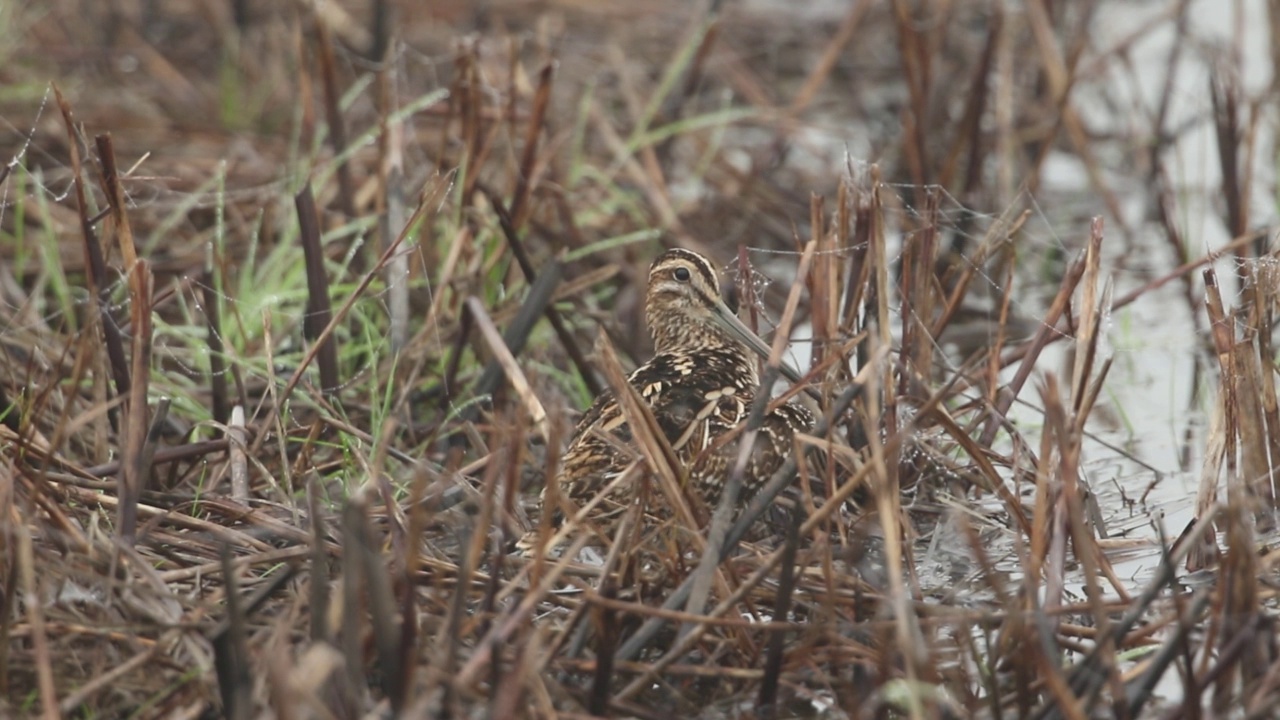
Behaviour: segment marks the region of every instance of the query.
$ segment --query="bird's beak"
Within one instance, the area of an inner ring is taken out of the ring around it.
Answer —
[[[744,324],[739,319],[735,313],[721,300],[717,298],[714,302],[714,308],[713,319],[725,330],[745,344],[767,361],[771,355],[771,348]],[[786,360],[780,358],[779,363],[782,374],[794,383],[800,383],[802,376]]]

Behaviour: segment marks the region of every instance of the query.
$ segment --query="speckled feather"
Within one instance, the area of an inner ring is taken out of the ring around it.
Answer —
[[[760,391],[756,356],[751,349],[709,319],[712,297],[719,297],[719,285],[712,267],[703,257],[684,250],[671,250],[659,257],[651,268],[645,315],[656,345],[656,355],[627,378],[649,407],[680,462],[689,470],[689,493],[710,508],[717,502],[738,449],[738,442],[723,443],[709,451],[717,438],[746,421],[754,396]],[[580,507],[592,499],[638,456],[631,433],[616,399],[607,392],[598,397],[579,422],[564,457],[559,478],[560,491]],[[784,403],[766,416],[745,473],[742,499],[746,499],[766,481],[792,451],[794,432],[810,429],[814,421],[810,412],[802,406]],[[595,523],[617,514],[630,495],[630,488],[620,487],[591,517]]]

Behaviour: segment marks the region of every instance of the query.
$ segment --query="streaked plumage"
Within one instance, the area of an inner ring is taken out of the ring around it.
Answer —
[[[655,356],[627,378],[648,406],[679,461],[688,471],[687,494],[708,509],[715,507],[738,449],[736,440],[711,448],[716,439],[745,421],[752,402],[760,389],[756,355],[768,350],[742,326],[723,303],[715,269],[703,256],[678,248],[659,255],[650,268],[646,300],[646,321],[655,344]],[[579,508],[592,500],[638,457],[628,425],[616,399],[608,391],[597,398],[580,421],[564,456],[558,481],[560,494]],[[792,452],[794,432],[811,428],[814,419],[806,408],[786,403],[767,415],[744,476],[742,502],[758,489]],[[586,523],[607,539],[614,520],[622,514],[632,496],[632,487],[619,486],[593,510]],[[557,512],[553,526],[563,520]]]

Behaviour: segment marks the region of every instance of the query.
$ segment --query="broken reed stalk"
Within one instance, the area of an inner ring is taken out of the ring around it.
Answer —
[[[1000,397],[995,407],[991,409],[983,431],[977,443],[983,447],[990,447],[1016,397],[1036,366],[1040,353],[1051,339],[1061,334],[1057,327],[1058,320],[1065,312],[1075,288],[1083,274],[1086,266],[1086,257],[1082,254],[1064,275],[1058,292],[1041,322],[1038,330],[1026,349],[1014,379],[1007,384],[1008,392]]]
[[[226,423],[230,416],[227,376],[228,371],[224,357],[225,349],[221,324],[221,317],[218,293],[212,268],[208,266],[200,281],[209,353],[209,380],[212,419],[217,423]]]
[[[1274,639],[1258,637],[1257,621],[1265,617],[1259,598],[1257,547],[1250,510],[1252,504],[1247,480],[1243,478],[1228,478],[1228,505],[1224,513],[1226,553],[1220,564],[1221,569],[1218,587],[1219,600],[1217,630],[1219,662],[1224,662],[1235,653],[1238,659],[1225,668],[1214,689],[1212,705],[1217,713],[1225,715],[1241,705],[1241,701],[1266,673],[1273,659]],[[1240,643],[1238,650],[1231,646]]]
[[[785,622],[790,614],[795,583],[795,563],[803,514],[799,507],[790,510],[790,518],[784,544],[778,588],[776,592],[773,616],[777,621]],[[785,646],[786,630],[779,628],[770,631],[762,678],[757,701],[757,708],[761,717],[770,720],[777,716],[777,694]]]
[[[48,633],[43,614],[44,602],[41,591],[37,584],[33,541],[29,529],[23,524],[8,524],[10,535],[16,535],[17,547],[17,574],[22,590],[22,602],[31,631],[37,689],[43,719],[55,720],[59,717],[57,696],[51,657]]]
[[[904,662],[907,682],[929,681],[932,670],[926,661],[928,653],[917,617],[910,609],[912,599],[903,570],[903,562],[910,559],[910,548],[904,544],[902,522],[899,473],[902,444],[912,422],[902,423],[899,402],[904,389],[895,378],[895,370],[911,359],[912,332],[903,338],[902,356],[897,363],[884,363],[868,376],[869,388],[858,408],[860,417],[865,424],[866,462],[870,489],[884,539],[884,556],[888,588],[888,606],[892,608],[894,643]],[[888,300],[894,290],[889,278],[892,260],[888,252],[883,212],[873,212],[868,261],[873,264],[876,322],[879,333],[870,346],[884,348],[893,347]],[[872,166],[873,208],[881,207],[879,197],[882,187],[878,167]],[[919,697],[913,694],[907,698],[909,711],[915,716],[923,712]],[[895,442],[883,442],[877,428],[885,428]],[[903,309],[904,322],[911,322],[911,310]],[[910,303],[914,299],[904,294],[900,296],[903,303]],[[909,49],[904,47],[903,57],[910,58]],[[930,292],[931,284],[921,288],[921,292]],[[901,372],[897,378],[904,378],[911,373]],[[926,263],[931,270],[933,264],[930,258]]]
[[[138,502],[150,476],[151,468],[147,452],[148,418],[148,401],[153,333],[152,314],[153,280],[148,263],[137,257],[133,235],[125,206],[125,199],[110,134],[101,134],[95,137],[102,166],[102,182],[108,199],[113,226],[129,280],[130,308],[132,335],[131,360],[125,416],[118,510],[118,533],[125,542],[132,545],[135,540]]]
[[[94,315],[101,327],[110,370],[115,384],[117,397],[128,397],[130,389],[130,376],[124,348],[123,335],[110,311],[111,303],[105,256],[94,226],[94,221],[90,218],[87,195],[85,188],[79,146],[79,140],[70,106],[56,83],[52,86],[62,115],[66,132],[79,220],[82,233],[88,291],[96,310]],[[117,411],[113,408],[107,412],[113,429],[118,431],[120,427]]]
[[[230,547],[223,543],[221,550],[223,589],[226,612],[223,631],[212,637],[215,654],[215,669],[222,701],[222,714],[231,720],[246,720],[252,716],[253,682],[251,672],[251,662],[247,646],[246,614],[242,606],[237,577],[231,564],[232,559]]]
[[[1249,500],[1250,510],[1257,531],[1264,534],[1273,531],[1277,523],[1276,513],[1280,500],[1272,467],[1280,447],[1280,421],[1277,417],[1277,405],[1271,349],[1271,321],[1274,305],[1272,299],[1276,290],[1276,272],[1258,263],[1250,262],[1243,294],[1243,305],[1234,311],[1240,338],[1232,349],[1233,370],[1230,378],[1237,387],[1235,395],[1239,402],[1237,411],[1243,487]]]
[[[231,498],[247,506],[250,498],[249,464],[246,453],[247,431],[244,408],[236,404],[231,411],[231,415],[226,430],[226,440],[229,451],[229,470],[231,490]]]
[[[506,331],[496,340],[497,332],[479,300],[473,297],[467,299],[465,306],[470,311],[473,305],[482,314],[473,318],[480,328],[485,340],[495,358],[486,364],[470,393],[471,397],[479,398],[491,395],[496,391],[498,384],[505,373],[529,411],[534,418],[540,432],[545,432],[546,412],[541,410],[541,403],[532,395],[515,358],[521,354],[537,322],[551,305],[562,276],[562,264],[557,260],[552,260],[542,268]],[[481,410],[478,406],[472,405],[463,414],[464,420],[475,420]],[[486,328],[485,323],[493,329],[491,334]],[[521,386],[514,386],[519,379]]]
[[[609,707],[609,691],[613,675],[614,655],[619,630],[616,610],[607,603],[592,603],[597,629],[596,664],[587,706],[588,712],[595,716],[603,717],[607,715]],[[615,600],[617,595],[612,576],[606,575],[600,593],[601,598],[608,600]]]
[[[534,393],[522,369],[516,359],[514,350],[506,344],[478,298],[468,297],[465,302],[466,309],[495,359],[494,361],[504,374],[517,395],[540,436],[545,438],[547,434],[546,422],[547,414],[540,401]],[[508,334],[527,334],[530,327],[527,322],[523,328],[516,328],[514,323]],[[549,299],[550,293],[546,293],[542,298],[544,304]],[[534,302],[526,304],[534,307]],[[486,375],[490,368],[486,367]]]
[[[299,224],[299,239],[302,246],[305,262],[308,292],[303,321],[303,336],[317,345],[316,357],[319,371],[322,391],[327,394],[336,392],[341,387],[336,344],[330,336],[320,339],[325,329],[333,320],[327,273],[324,264],[324,254],[317,210],[309,181],[295,197],[295,207]]]
[[[1210,323],[1211,337],[1219,365],[1219,388],[1208,433],[1197,498],[1197,517],[1202,517],[1217,503],[1219,482],[1225,470],[1229,477],[1233,473],[1235,464],[1236,422],[1235,413],[1237,406],[1233,397],[1235,389],[1230,380],[1232,376],[1230,355],[1234,343],[1232,326],[1223,304],[1216,273],[1211,267],[1202,272],[1205,288],[1205,304]],[[1207,536],[1203,545],[1194,549],[1188,556],[1188,571],[1212,566],[1218,553],[1216,538]]]
[[[1238,80],[1232,75],[1233,68],[1220,68],[1221,72],[1211,73],[1208,80],[1220,170],[1222,174],[1222,196],[1225,200],[1227,229],[1234,236],[1243,235],[1247,230],[1248,223],[1247,188],[1248,177],[1241,174],[1239,151],[1244,147],[1240,105],[1242,98]],[[1245,279],[1246,264],[1242,262],[1237,265],[1241,280]]]
[[[395,714],[401,712],[407,703],[410,684],[402,659],[404,654],[402,644],[404,637],[397,616],[395,599],[385,560],[375,539],[363,504],[359,504],[356,514],[356,538],[347,537],[345,552],[353,553],[362,565],[369,606],[374,643],[380,671],[381,688]]]
[[[344,657],[346,673],[339,685],[340,702],[349,710],[354,710],[365,696],[364,665],[363,596],[362,588],[366,581],[364,563],[365,559],[358,550],[361,534],[362,519],[367,507],[367,500],[362,493],[356,492],[348,499],[341,516],[341,523],[344,546],[350,542],[350,548],[341,555],[341,603],[340,640],[338,648]]]
[[[292,392],[301,380],[310,364],[315,358],[321,346],[329,339],[339,323],[343,322],[357,300],[362,297],[372,283],[384,269],[410,231],[427,210],[426,203],[427,198],[423,197],[394,242],[385,249],[374,266],[365,273],[357,286],[315,339],[295,370],[280,392],[269,410],[273,417],[278,416]],[[258,433],[251,450],[251,454],[257,454],[269,433]]]
[[[1280,274],[1269,268],[1265,269],[1258,264],[1254,264],[1251,271],[1252,302],[1248,316],[1251,334],[1255,339],[1255,354],[1250,365],[1257,377],[1254,387],[1261,386],[1260,400],[1261,406],[1257,425],[1264,431],[1258,442],[1263,445],[1262,454],[1270,458],[1280,458],[1280,402],[1276,388],[1275,373],[1270,372],[1270,359],[1275,356],[1271,329],[1275,324],[1275,314],[1276,304],[1273,299],[1280,293]],[[1262,490],[1260,494],[1270,499],[1267,505],[1272,514],[1272,523],[1276,522],[1274,511],[1280,507],[1280,479],[1270,472],[1269,466],[1263,464],[1257,475],[1252,476],[1259,484]]]
[[[325,551],[326,521],[321,511],[318,484],[312,477],[306,484],[306,495],[311,537],[309,556],[308,593],[309,627],[309,637],[312,642],[328,642],[332,634],[328,625],[328,610],[330,603],[330,565],[329,554]]]

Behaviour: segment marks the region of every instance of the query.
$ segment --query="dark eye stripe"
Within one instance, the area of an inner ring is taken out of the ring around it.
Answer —
[[[719,283],[714,269],[707,259],[696,253],[680,248],[675,248],[662,253],[654,262],[650,270],[671,260],[678,259],[683,260],[690,264],[709,286],[719,292]]]

